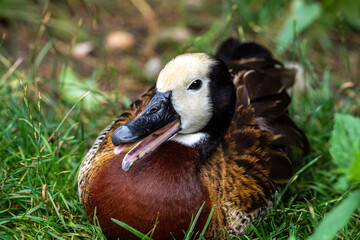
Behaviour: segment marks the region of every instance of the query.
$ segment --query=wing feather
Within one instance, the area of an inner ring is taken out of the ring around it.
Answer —
[[[270,177],[275,182],[282,182],[291,177],[292,172],[291,167],[291,163],[285,151],[289,145],[301,149],[304,153],[308,153],[310,148],[308,141],[303,131],[293,122],[288,113],[288,109],[291,99],[286,90],[294,85],[295,77],[295,70],[284,67],[282,63],[274,59],[269,50],[259,44],[253,43],[240,44],[237,40],[232,39],[231,41],[225,41],[221,46],[217,54],[218,57],[225,60],[233,76],[237,94],[236,111],[234,116],[234,120],[240,129],[245,122],[244,117],[248,120],[249,116],[243,112],[248,108],[252,109],[255,121],[254,123],[248,121],[248,127],[253,127],[255,132],[258,127],[264,132],[272,134],[274,137],[263,142],[261,148],[266,149],[267,144],[269,148],[267,156],[271,164],[270,171]],[[244,144],[244,140],[239,137],[232,136],[236,138],[234,143],[239,145]]]

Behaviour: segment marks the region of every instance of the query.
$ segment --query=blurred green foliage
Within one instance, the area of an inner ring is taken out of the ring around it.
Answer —
[[[90,78],[84,81],[80,79],[74,71],[69,66],[65,66],[61,72],[59,77],[61,84],[60,88],[63,96],[65,100],[69,102],[69,104],[73,105],[81,98],[86,94],[86,96],[83,101],[83,107],[88,111],[96,111],[100,106],[101,103],[102,105],[105,101],[105,97],[99,93],[99,88],[98,83],[95,78],[96,74],[94,71]],[[87,93],[89,90],[91,94],[87,95]]]
[[[44,23],[48,26],[46,29],[49,35],[58,39],[67,40],[72,39],[75,35],[81,40],[89,39],[91,36],[88,32],[83,29],[79,28],[79,21],[82,16],[70,18],[68,16],[73,14],[69,6],[68,1],[46,1],[48,0],[40,1],[14,0],[2,0],[0,3],[0,19],[5,19],[11,23],[15,20],[20,20],[28,23],[28,26],[32,27],[37,32],[39,24]],[[45,15],[51,13],[49,16]]]
[[[336,113],[334,121],[334,129],[331,136],[330,143],[330,150],[333,162],[339,167],[332,170],[332,173],[339,176],[335,188],[341,191],[350,192],[347,198],[342,202],[331,212],[324,218],[308,240],[329,240],[333,239],[339,230],[347,224],[351,216],[360,205],[360,138],[360,119],[348,114],[344,114]]]
[[[330,151],[332,158],[334,162],[338,167],[338,171],[342,174],[346,181],[340,184],[342,191],[349,188],[347,182],[353,182],[360,181],[360,119],[350,115],[340,114],[339,113],[335,115],[334,131],[333,129],[330,141]]]
[[[324,49],[329,49],[332,45],[328,38],[328,33],[332,31],[337,31],[341,29],[345,35],[352,30],[360,31],[360,2],[348,0],[343,1],[327,0],[320,1],[312,0],[294,0],[290,1],[282,0],[223,0],[223,15],[232,25],[241,27],[245,33],[253,39],[259,37],[256,35],[265,35],[267,39],[271,42],[275,39],[277,50],[280,53],[289,48],[296,37],[309,39],[310,44],[318,43]]]
[[[326,216],[315,230],[313,234],[307,240],[332,240],[336,236],[337,232],[347,224],[351,216],[354,212],[359,205],[360,207],[360,189],[352,193],[331,212]]]

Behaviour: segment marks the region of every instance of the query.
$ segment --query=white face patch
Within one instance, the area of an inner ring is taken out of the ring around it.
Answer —
[[[175,141],[191,147],[195,144],[201,141],[207,137],[207,135],[206,133],[198,132],[199,133],[187,134],[180,134],[178,133],[176,134],[171,138],[169,140]]]
[[[214,60],[204,53],[194,53],[190,54],[184,54],[177,57],[169,62],[160,73],[156,85],[158,91],[163,92],[172,91],[172,103],[176,112],[181,116],[181,126],[182,130],[179,133],[185,134],[197,132],[207,124],[211,117],[212,113],[212,107],[210,99],[210,92],[209,85],[210,81],[208,75],[214,63]],[[202,84],[200,88],[196,90],[188,89],[189,85],[196,79],[201,80]]]

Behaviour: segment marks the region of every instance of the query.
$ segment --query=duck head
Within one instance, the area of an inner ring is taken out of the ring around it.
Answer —
[[[168,140],[175,141],[194,148],[198,151],[202,160],[206,159],[215,149],[226,133],[234,113],[236,97],[235,90],[230,73],[225,63],[218,59],[203,53],[192,53],[178,56],[169,62],[160,73],[157,81],[155,94],[141,113],[133,119],[115,130],[111,136],[112,141],[115,146],[114,153],[119,154],[127,143],[136,143],[123,159],[122,167],[126,172],[135,161],[139,160],[156,149],[164,142]]]

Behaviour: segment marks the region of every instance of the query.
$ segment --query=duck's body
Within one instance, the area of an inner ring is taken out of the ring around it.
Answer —
[[[111,218],[122,221],[147,234],[159,219],[154,234],[154,239],[170,239],[172,235],[177,239],[181,239],[190,222],[205,201],[204,207],[194,231],[201,231],[211,210],[212,205],[216,205],[214,214],[206,233],[206,237],[214,237],[223,227],[231,234],[241,234],[252,221],[258,218],[272,205],[275,183],[284,182],[291,176],[291,164],[284,150],[284,146],[291,145],[307,150],[308,146],[306,138],[287,115],[287,107],[290,101],[284,86],[293,76],[269,55],[266,49],[254,44],[250,50],[246,44],[240,45],[232,39],[224,44],[217,55],[225,61],[239,60],[228,64],[232,77],[226,66],[221,61],[204,54],[192,54],[182,55],[169,63],[160,74],[157,85],[136,101],[115,121],[102,132],[85,158],[81,167],[79,177],[79,192],[80,198],[88,215],[93,216],[95,208],[102,230],[109,239],[137,239],[134,235],[114,223]],[[260,55],[266,55],[261,58],[248,58]]]

